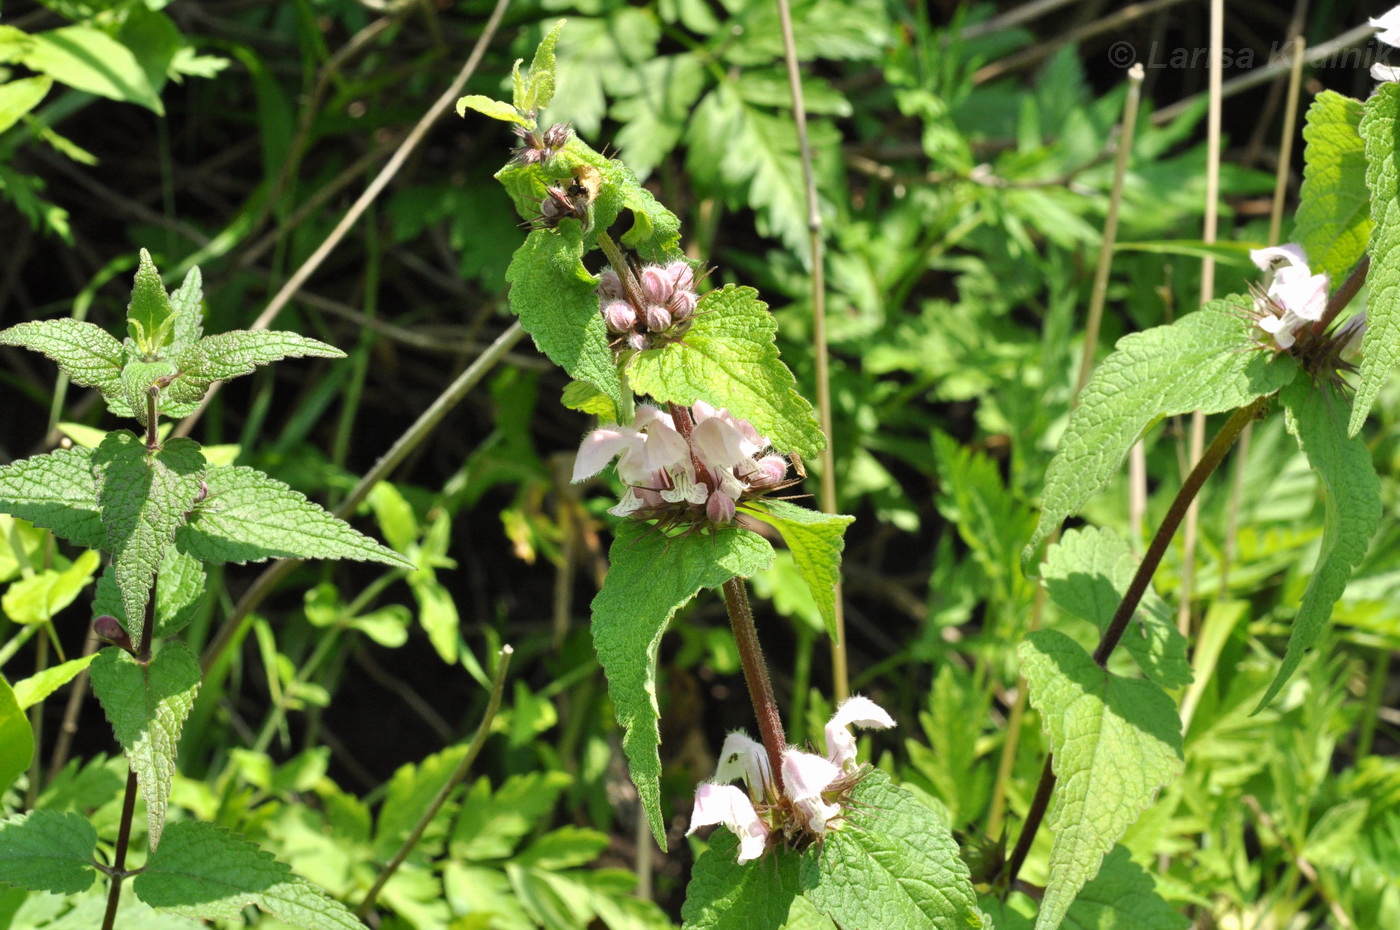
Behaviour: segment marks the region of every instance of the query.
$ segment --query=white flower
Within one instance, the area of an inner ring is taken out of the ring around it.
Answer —
[[[1255,303],[1257,326],[1272,336],[1279,349],[1288,349],[1296,343],[1295,335],[1306,323],[1320,321],[1327,305],[1328,278],[1326,274],[1313,274],[1307,264],[1305,254],[1298,244],[1251,250],[1250,257],[1262,271],[1273,271],[1273,278],[1263,299],[1257,298]]]
[[[695,832],[699,827],[723,824],[731,830],[740,842],[738,862],[743,863],[761,856],[766,846],[770,828],[760,819],[748,797],[737,787],[706,782],[701,784],[697,789],[692,819],[687,835]]]
[[[896,723],[891,716],[871,700],[862,696],[851,696],[839,706],[824,729],[827,749],[827,758],[836,766],[847,771],[854,771],[856,767],[856,749],[855,740],[849,729],[852,725],[870,729],[883,729],[893,727]]]
[[[795,811],[801,828],[811,834],[824,835],[843,811],[844,792],[854,783],[856,748],[849,727],[888,728],[895,724],[890,715],[868,698],[856,696],[843,701],[825,728],[827,751],[826,757],[787,747],[781,757],[782,798],[778,797],[765,747],[738,730],[727,735],[713,781],[698,786],[690,833],[700,826],[723,823],[740,838],[740,863],[761,855],[769,833],[783,826],[778,820],[786,809]],[[741,778],[748,790],[748,794],[729,783]],[[759,815],[755,802],[765,811]]]
[[[1393,46],[1400,46],[1400,5],[1381,16],[1369,19],[1369,25],[1382,31],[1376,37],[1377,41]]]

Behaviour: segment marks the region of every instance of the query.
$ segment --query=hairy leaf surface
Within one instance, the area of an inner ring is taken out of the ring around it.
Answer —
[[[799,891],[799,874],[803,856],[783,845],[775,846],[759,860],[738,864],[738,840],[727,828],[719,827],[711,836],[708,849],[695,861],[681,914],[683,930],[781,930],[788,921],[791,906]]]
[[[1348,430],[1349,435],[1357,434],[1400,357],[1400,143],[1400,84],[1385,81],[1368,100],[1359,126],[1367,158],[1366,185],[1370,193],[1370,215],[1373,222],[1369,246],[1371,265],[1368,275],[1367,322],[1362,344],[1359,377]]]
[[[667,537],[654,527],[631,520],[621,523],[610,551],[611,566],[602,589],[592,602],[592,628],[595,647],[608,680],[608,686],[619,724],[625,729],[623,743],[631,773],[658,844],[665,850],[665,828],[660,806],[659,709],[656,694],[657,652],[661,637],[673,615],[703,588],[716,588],[735,576],[747,577],[770,566],[775,553],[764,538],[744,529],[728,529],[706,535],[692,534]]]
[[[1084,649],[1062,633],[1045,629],[1030,633],[1019,649],[1032,705],[1042,714],[1058,780],[1047,824],[1055,834],[1049,861],[1049,879],[1036,924],[1037,930],[1052,930],[1059,925],[1081,889],[1097,872],[1104,856],[1161,790],[1183,770],[1182,739],[1175,705],[1162,689],[1150,681],[1123,678],[1101,669]]]
[[[776,322],[753,288],[729,285],[704,296],[699,302],[694,322],[681,341],[635,355],[628,370],[633,388],[662,402],[689,405],[700,399],[750,422],[779,449],[812,457],[826,445],[810,404],[798,392],[795,378],[780,358],[775,342]]]
[[[342,558],[377,562],[410,569],[415,565],[397,553],[362,534],[288,486],[248,467],[209,467],[205,477],[209,492],[176,536],[178,548],[200,561],[213,563],[261,561],[271,558]]]
[[[844,547],[844,531],[854,521],[854,517],[811,510],[778,500],[769,500],[759,506],[745,507],[744,512],[777,528],[792,553],[793,559],[812,594],[829,634],[834,641],[837,637],[835,610],[835,585],[839,581],[841,554]]]
[[[104,396],[121,396],[121,371],[124,359],[124,349],[117,339],[96,325],[68,318],[21,323],[0,332],[0,344],[19,346],[41,353],[55,362],[74,384],[98,389]]]
[[[136,775],[146,803],[150,846],[154,849],[160,844],[175,768],[175,760],[181,728],[193,705],[201,679],[198,660],[187,644],[172,640],[144,665],[124,650],[111,647],[102,650],[90,668],[92,685]]]
[[[1298,369],[1292,358],[1257,348],[1248,325],[1239,315],[1250,308],[1249,297],[1234,296],[1211,302],[1174,323],[1122,337],[1112,354],[1099,365],[1082,393],[1046,475],[1040,523],[1022,555],[1023,567],[1032,560],[1041,542],[1116,474],[1131,447],[1150,427],[1162,418],[1198,410],[1213,413],[1236,409],[1291,382]]]
[[[1364,253],[1372,232],[1369,194],[1366,181],[1367,161],[1359,126],[1364,110],[1361,102],[1329,90],[1317,95],[1307,112],[1303,136],[1306,143],[1304,175],[1293,240],[1302,245],[1313,273],[1326,272],[1335,288]]]
[[[96,485],[92,471],[90,450],[74,447],[21,460],[0,468],[0,510],[54,532],[57,536],[84,548],[93,549],[101,548],[106,540],[98,503]]]
[[[1291,631],[1283,663],[1260,703],[1260,709],[1271,701],[1319,639],[1356,566],[1361,563],[1378,528],[1382,511],[1379,482],[1368,446],[1358,437],[1347,435],[1343,427],[1344,395],[1329,387],[1316,387],[1303,379],[1283,391],[1287,428],[1294,434],[1322,484],[1325,518],[1322,544]]]
[[[345,353],[333,346],[295,333],[276,331],[231,331],[203,338],[179,354],[176,360],[179,375],[166,390],[167,396],[179,403],[199,403],[212,383],[250,374],[258,367],[291,357],[343,358]]]

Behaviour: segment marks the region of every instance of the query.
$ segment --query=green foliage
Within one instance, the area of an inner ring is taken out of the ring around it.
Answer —
[[[252,905],[284,922],[309,930],[356,930],[363,925],[343,906],[292,873],[289,868],[250,842],[213,824],[189,821],[171,825],[160,848],[152,852],[144,870],[135,878],[134,889],[141,900],[155,908],[194,918],[238,920],[244,908]]]
[[[624,729],[623,743],[631,775],[659,846],[666,849],[664,821],[660,807],[659,708],[656,693],[657,650],[663,633],[674,614],[704,588],[718,588],[733,577],[747,577],[772,565],[773,550],[764,538],[746,530],[730,529],[704,534],[668,536],[656,528],[629,522],[619,526],[610,553],[611,567],[603,587],[592,603],[592,630],[599,661],[605,671],[618,722]]]
[[[83,815],[41,810],[0,822],[0,882],[31,890],[70,894],[86,890],[97,876],[92,864],[97,838],[96,830]]]
[[[1370,217],[1373,222],[1368,251],[1371,261],[1367,307],[1367,326],[1363,339],[1359,381],[1348,428],[1349,436],[1357,434],[1396,364],[1400,345],[1400,243],[1400,148],[1397,144],[1397,121],[1400,117],[1400,84],[1387,82],[1381,84],[1366,106],[1359,127],[1366,154],[1366,185],[1370,192]]]
[[[21,460],[0,468],[0,506],[5,512],[40,527],[52,530],[54,534],[78,546],[91,549],[101,548],[105,540],[105,532],[100,513],[91,467],[91,455],[88,450],[76,447]]]
[[[1304,179],[1301,189],[1293,239],[1304,247],[1311,269],[1329,274],[1335,287],[1365,252],[1372,228],[1366,176],[1367,166],[1365,148],[1358,128],[1365,108],[1359,101],[1331,91],[1325,91],[1317,95],[1308,111],[1303,134],[1306,144]]]
[[[777,324],[751,288],[728,286],[705,295],[698,304],[695,320],[682,341],[635,355],[627,370],[632,388],[659,401],[688,406],[701,399],[752,423],[778,449],[813,457],[826,445],[811,406],[798,392],[794,376],[781,361],[774,340]]]
[[[97,388],[105,395],[116,395],[121,393],[121,372],[124,360],[124,349],[119,341],[99,327],[73,319],[65,318],[16,324],[0,333],[0,344],[20,346],[42,353],[59,364],[60,369],[77,385]]]
[[[1022,554],[1023,563],[1028,564],[1045,538],[1115,475],[1129,451],[1147,429],[1162,418],[1196,410],[1212,413],[1238,408],[1289,383],[1298,371],[1293,359],[1254,349],[1247,324],[1238,315],[1248,306],[1248,298],[1232,297],[1212,302],[1172,324],[1123,337],[1112,354],[1099,365],[1081,395],[1045,477],[1044,497],[1040,522]]]
[[[1185,930],[1191,924],[1188,918],[1178,913],[1157,892],[1152,876],[1133,861],[1124,847],[1116,845],[1105,859],[1097,875],[1082,889],[1067,913],[1061,926],[1074,930],[1111,930],[1115,928],[1130,927],[1146,930]],[[988,896],[981,903],[995,919],[996,930],[1031,930],[1033,921],[1008,904]]]
[[[1110,530],[1086,528],[1066,532],[1057,544],[1048,548],[1041,574],[1046,591],[1056,604],[1069,613],[1092,623],[1102,632],[1107,629],[1139,565],[1125,542]],[[1190,683],[1192,678],[1185,639],[1178,630],[1171,609],[1149,588],[1140,603],[1133,622],[1125,632],[1121,643],[1149,679],[1165,689],[1179,688]]]
[[[192,512],[175,537],[180,550],[200,561],[213,563],[261,561],[271,558],[348,558],[412,569],[413,563],[386,547],[361,534],[291,488],[249,467],[213,467],[204,474],[209,495],[194,505]]]
[[[66,661],[50,667],[15,683],[13,694],[20,710],[25,710],[41,702],[61,687],[71,681],[95,660],[96,652],[87,656]]]
[[[101,560],[100,553],[89,550],[81,555],[63,570],[48,568],[13,582],[0,600],[6,616],[16,623],[27,624],[45,623],[51,621],[56,614],[73,602],[89,583]]]
[[[835,622],[835,588],[840,572],[840,555],[844,545],[843,531],[854,521],[854,517],[829,514],[795,506],[783,501],[766,501],[763,507],[746,508],[745,512],[778,529],[791,552],[794,560],[818,607],[827,631],[834,641],[837,637]]]
[[[173,310],[160,276],[148,252],[142,248],[127,315],[127,333],[145,357],[150,360],[160,357],[162,350],[174,341],[174,325]]]
[[[1362,562],[1381,519],[1380,485],[1367,446],[1360,438],[1346,435],[1341,423],[1342,399],[1329,387],[1297,382],[1281,392],[1289,427],[1322,483],[1325,518],[1322,546],[1292,627],[1283,663],[1260,703],[1260,708],[1272,700],[1320,638],[1337,600],[1342,596],[1356,566]]]
[[[14,691],[4,678],[0,676],[0,791],[5,790],[17,777],[28,769],[32,761],[35,747],[33,732]]]
[[[177,403],[197,403],[202,400],[211,382],[228,380],[252,373],[257,367],[292,357],[344,358],[343,352],[322,342],[292,333],[260,331],[237,331],[223,333],[201,339],[178,354],[176,362],[179,373],[169,389],[168,396]]]
[[[801,885],[807,899],[840,926],[852,930],[877,930],[894,926],[918,926],[949,930],[981,927],[980,912],[966,865],[958,855],[957,844],[943,821],[908,792],[892,784],[884,772],[870,772],[854,789],[843,826],[826,837],[802,862]]]
[[[780,930],[788,921],[791,908],[801,889],[799,878],[804,857],[783,844],[770,849],[762,859],[741,864],[737,862],[738,840],[728,829],[720,828],[711,838],[708,848],[697,858],[687,890],[682,916],[683,930]]]
[[[1041,713],[1054,757],[1054,770],[1058,780],[1049,825],[1056,835],[1050,855],[1050,876],[1037,919],[1036,930],[1052,930],[1060,924],[1079,892],[1098,870],[1098,864],[1163,787],[1182,774],[1182,731],[1173,702],[1157,685],[1147,681],[1123,678],[1099,668],[1082,648],[1066,636],[1050,629],[1030,633],[1019,650],[1032,704]]]
[[[168,547],[157,571],[154,632],[157,638],[175,635],[190,622],[199,606],[205,590],[206,572],[199,561],[173,547]],[[129,621],[116,579],[114,568],[110,565],[98,581],[93,604],[93,614],[114,616],[125,629],[141,628],[140,617],[134,624]]]
[[[113,648],[102,649],[90,670],[93,687],[136,775],[147,807],[149,844],[153,850],[158,847],[164,829],[180,733],[198,691],[201,677],[198,660],[191,649],[182,642],[168,642],[148,662],[142,663],[124,650]]]
[[[154,575],[200,494],[205,463],[197,443],[187,439],[172,439],[158,449],[148,449],[136,435],[121,429],[108,434],[92,455],[93,473],[98,485],[98,497],[106,533],[103,548],[111,553],[114,575],[129,624],[127,630],[136,649],[141,647],[142,628],[138,618],[143,618]]]

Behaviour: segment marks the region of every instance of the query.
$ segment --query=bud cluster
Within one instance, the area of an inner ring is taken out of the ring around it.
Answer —
[[[575,462],[573,481],[578,482],[600,472],[614,458],[618,458],[618,473],[626,487],[622,500],[608,512],[645,519],[659,518],[675,524],[727,524],[735,518],[737,503],[784,486],[788,463],[784,457],[771,452],[769,442],[749,423],[699,400],[690,408],[673,408],[676,416],[649,405],[639,405],[633,426],[607,425],[591,431],[584,439]]]
[[[519,125],[513,127],[512,132],[522,140],[522,145],[513,151],[513,160],[521,164],[530,165],[538,164],[549,160],[572,138],[572,129],[568,123],[556,123],[542,133]]]
[[[626,286],[613,268],[604,269],[598,289],[601,312],[610,332],[632,349],[640,351],[679,340],[689,327],[698,303],[694,272],[688,261],[678,260],[664,265],[647,265]]]

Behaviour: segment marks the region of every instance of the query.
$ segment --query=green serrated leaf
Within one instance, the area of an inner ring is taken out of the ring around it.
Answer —
[[[1359,127],[1366,153],[1366,185],[1370,193],[1370,215],[1373,222],[1369,245],[1371,264],[1368,276],[1367,323],[1363,338],[1358,382],[1348,429],[1349,436],[1357,434],[1400,357],[1400,144],[1400,84],[1385,81],[1368,100]]]
[[[106,396],[120,396],[122,391],[121,372],[125,353],[120,342],[100,327],[69,318],[16,324],[0,333],[0,344],[19,346],[39,352],[56,362],[61,370],[77,385],[96,388]]]
[[[88,889],[96,877],[93,861],[98,832],[82,814],[40,810],[0,822],[0,882],[35,891],[45,891],[61,894],[77,894]]]
[[[7,681],[0,676],[0,792],[4,792],[17,777],[28,769],[32,761],[35,747],[32,728],[16,695]],[[0,881],[5,880],[0,872]],[[0,826],[0,836],[4,828]]]
[[[744,512],[777,528],[791,551],[794,560],[817,604],[828,633],[834,641],[838,637],[835,614],[835,585],[839,581],[841,552],[844,546],[844,530],[856,519],[851,516],[829,514],[800,507],[783,501],[771,500],[760,506],[744,506]]]
[[[199,661],[188,645],[179,641],[167,642],[151,660],[144,664],[122,649],[111,647],[101,650],[89,671],[93,688],[135,773],[146,804],[150,847],[154,850],[160,845],[175,768],[175,760],[180,732],[197,695],[201,679]]]
[[[1041,518],[1021,557],[1026,568],[1043,540],[1116,474],[1132,445],[1159,419],[1196,410],[1213,413],[1239,408],[1288,384],[1299,370],[1291,357],[1257,349],[1243,317],[1252,305],[1248,297],[1233,296],[1212,302],[1171,324],[1120,338],[1113,353],[1099,365],[1081,395],[1046,475]]]
[[[0,510],[40,527],[52,530],[54,534],[83,548],[94,549],[103,547],[105,536],[97,499],[96,486],[91,469],[90,450],[75,447],[25,459],[0,468]]]
[[[225,381],[254,372],[257,367],[291,357],[344,358],[344,352],[325,343],[290,332],[245,330],[227,332],[203,338],[177,356],[175,363],[179,374],[166,391],[167,396],[179,403],[199,403],[213,381]]]
[[[582,264],[583,247],[578,223],[568,222],[555,229],[534,229],[516,252],[506,274],[511,308],[539,349],[575,379],[594,385],[617,406],[622,406],[622,393],[606,328],[600,312],[595,279]]]
[[[155,573],[200,493],[205,463],[198,443],[184,438],[170,439],[159,450],[149,451],[142,440],[126,430],[111,431],[91,456],[92,468],[99,485],[99,500],[106,531],[104,549],[110,553],[128,624],[126,628],[134,647],[139,649],[144,609]]]
[[[777,325],[754,289],[729,285],[705,295],[699,302],[694,322],[681,341],[635,355],[628,369],[631,385],[638,393],[650,395],[658,401],[689,405],[700,399],[749,421],[779,449],[814,457],[826,444],[810,404],[798,393],[795,378],[781,360],[774,339]]]
[[[202,274],[198,266],[193,266],[188,271],[180,287],[170,295],[170,305],[174,314],[172,352],[180,352],[197,342],[203,336]]]
[[[1334,286],[1339,285],[1351,268],[1364,254],[1372,231],[1369,194],[1366,181],[1367,161],[1359,126],[1364,110],[1362,102],[1331,91],[1319,93],[1307,112],[1303,136],[1306,144],[1304,175],[1293,240],[1303,246],[1313,272],[1327,272]]]
[[[382,563],[413,570],[414,564],[394,551],[365,536],[286,485],[250,468],[240,467],[210,467],[204,476],[209,496],[200,502],[175,538],[179,549],[200,561],[210,563],[262,561],[271,558],[343,558]]]
[[[538,771],[509,777],[493,794],[487,778],[478,779],[467,794],[451,836],[450,855],[454,859],[482,862],[512,856],[520,840],[532,832],[553,808],[561,792],[574,781],[568,773],[559,771]]]
[[[178,633],[193,619],[205,591],[206,573],[202,563],[172,546],[167,549],[157,572],[156,595],[155,636],[166,637]],[[131,629],[113,568],[111,564],[98,580],[92,610],[94,616],[111,615],[121,623],[124,629]]]
[[[546,109],[552,100],[556,89],[556,64],[555,51],[561,31],[567,20],[561,19],[549,31],[538,46],[532,60],[526,82],[524,111],[529,112]]]
[[[617,409],[613,401],[594,385],[580,381],[570,381],[563,391],[562,402],[564,406],[598,417],[602,423],[618,423]]]
[[[210,823],[185,821],[171,824],[161,847],[152,853],[143,872],[134,880],[134,893],[148,905],[188,917],[241,921],[243,907],[255,906],[281,921],[309,930],[363,930],[363,925],[350,911],[305,880],[293,874],[290,868],[242,837]]]
[[[709,847],[695,862],[681,912],[683,930],[780,930],[788,920],[791,907],[798,894],[802,855],[782,844],[773,848],[759,860],[738,864],[738,839],[726,828],[718,828],[710,838]]]
[[[483,95],[472,94],[461,97],[456,103],[458,116],[464,116],[467,109],[475,110],[491,118],[520,125],[530,129],[535,128],[535,121],[524,116],[512,105]]]
[[[1322,484],[1325,518],[1322,544],[1290,633],[1283,664],[1254,712],[1268,705],[1318,641],[1356,566],[1361,563],[1379,526],[1382,511],[1380,483],[1367,445],[1358,437],[1346,435],[1341,420],[1346,408],[1344,394],[1328,386],[1316,386],[1303,378],[1282,392],[1287,428],[1295,436]]]
[[[127,314],[128,334],[148,358],[156,357],[160,349],[170,344],[174,337],[171,303],[160,276],[148,252],[142,249]]]
[[[630,773],[659,845],[666,848],[664,823],[660,807],[659,710],[656,694],[657,651],[661,637],[674,614],[704,588],[717,588],[735,576],[748,577],[770,566],[775,555],[770,544],[759,535],[743,529],[723,530],[709,535],[691,534],[669,537],[650,525],[625,520],[618,528],[610,553],[611,566],[602,589],[592,602],[592,626],[595,648],[606,676],[617,719],[625,731],[623,746],[629,761]]]
[[[1192,922],[1177,911],[1157,893],[1154,878],[1132,861],[1127,849],[1116,845],[1104,860],[1098,875],[1082,889],[1066,916],[1063,925],[1070,930],[1107,930],[1111,928],[1131,928],[1135,930],[1186,930]]]
[[[14,687],[14,695],[20,709],[25,710],[41,702],[59,688],[67,684],[88,667],[95,658],[95,653],[83,657],[67,661],[48,668],[16,683]],[[0,783],[4,780],[0,775]]]
[[[126,363],[121,374],[123,392],[119,400],[109,400],[109,405],[115,412],[119,409],[116,404],[124,401],[126,411],[143,425],[147,425],[148,404],[147,399],[151,391],[161,392],[165,383],[176,374],[176,366],[171,362],[162,360],[154,361],[131,360]],[[158,398],[157,403],[157,414],[168,412]]]
[[[887,930],[894,927],[923,927],[938,930],[969,930],[983,925],[968,868],[959,856],[957,844],[943,821],[905,789],[895,786],[884,772],[870,771],[854,789],[841,827],[828,835],[802,863],[801,882],[804,897],[845,930]]]
[[[1094,624],[1101,632],[1106,630],[1139,565],[1126,542],[1110,529],[1085,528],[1067,531],[1058,543],[1048,549],[1040,571],[1043,583],[1051,600],[1068,613]],[[1147,677],[1167,690],[1191,684],[1192,676],[1186,641],[1177,628],[1173,611],[1149,587],[1141,601],[1133,623],[1125,632],[1121,642]]]
[[[1044,630],[1029,633],[1019,650],[1032,704],[1043,718],[1058,780],[1048,824],[1055,835],[1049,859],[1049,879],[1037,919],[1036,930],[1057,928],[1082,887],[1097,873],[1101,861],[1140,813],[1153,802],[1159,790],[1178,777],[1184,768],[1180,722],[1174,703],[1154,682],[1119,677],[1100,668],[1082,647],[1058,631]]]
[[[396,770],[388,785],[385,800],[377,820],[374,843],[375,856],[386,861],[396,854],[466,753],[466,745],[457,745],[428,756],[420,762],[405,764]],[[451,805],[445,805],[434,818],[427,838],[430,848],[441,839],[441,825],[449,819],[453,811]]]

